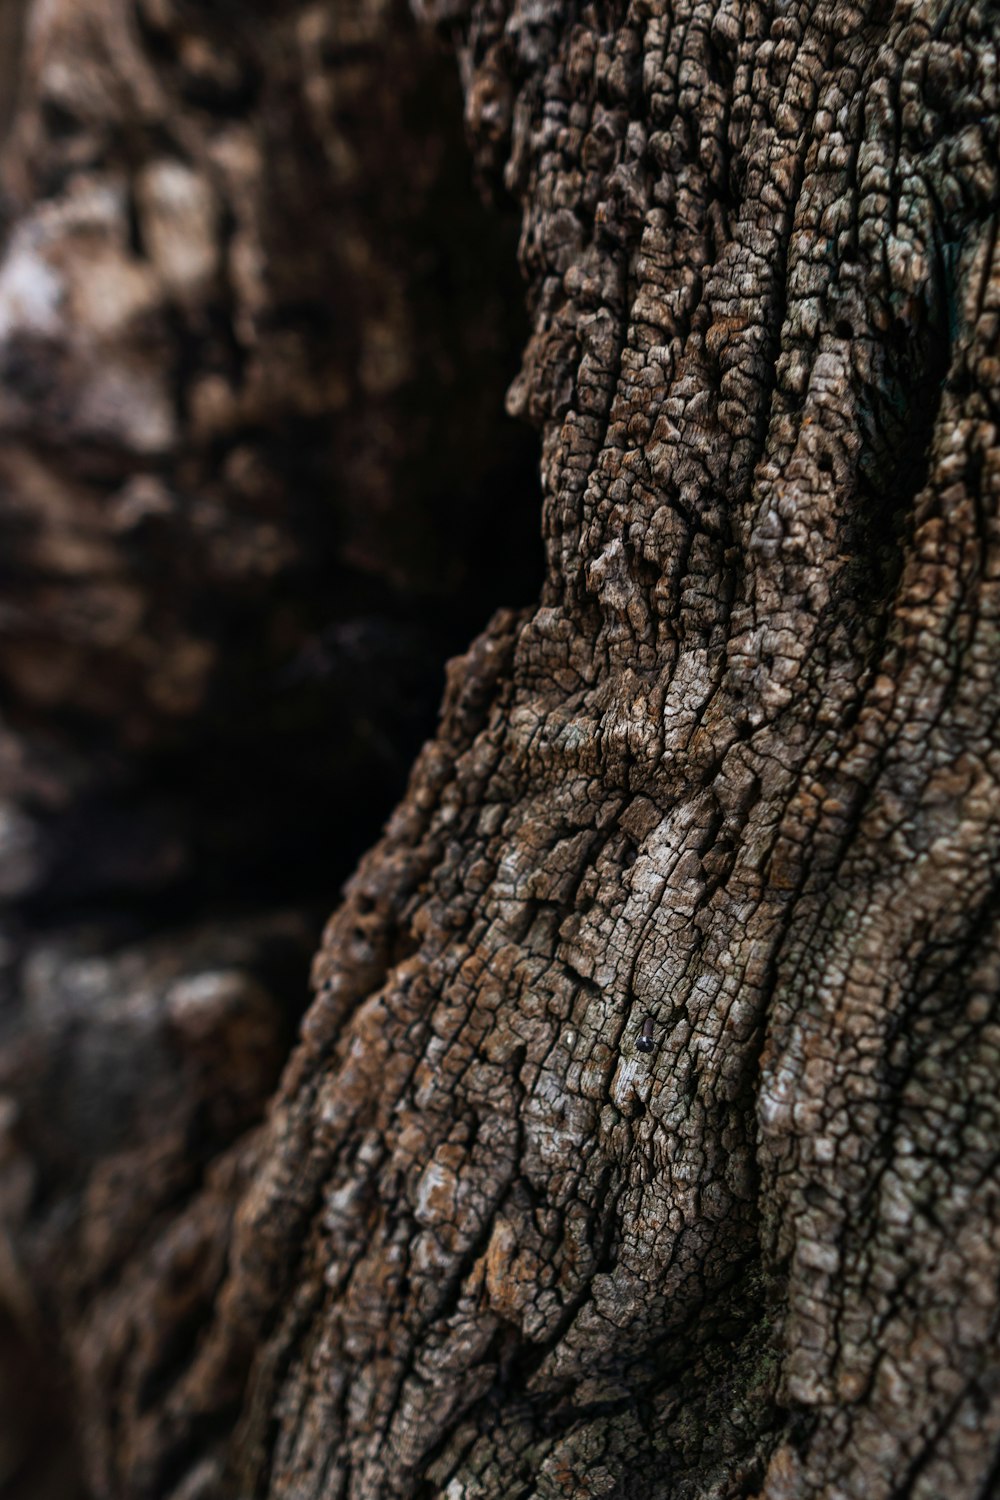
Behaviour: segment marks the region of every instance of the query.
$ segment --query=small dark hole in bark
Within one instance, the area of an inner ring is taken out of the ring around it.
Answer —
[[[134,23],[145,50],[151,61],[160,65],[173,63],[176,59],[176,49],[168,30],[151,17],[149,3],[139,3],[134,8]]]
[[[961,400],[967,399],[976,388],[976,381],[968,366],[964,364],[948,378],[948,389],[953,395]]]
[[[130,251],[135,259],[147,259],[147,253],[135,191],[130,184],[127,196],[126,210],[127,214],[128,242]]]
[[[53,140],[65,140],[77,134],[83,126],[75,115],[56,100],[47,99],[42,106],[42,120],[47,135]]]

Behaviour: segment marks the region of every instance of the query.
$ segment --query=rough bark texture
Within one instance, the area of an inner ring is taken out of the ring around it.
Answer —
[[[316,994],[266,1128],[211,1169],[221,1214],[239,1180],[247,1183],[226,1265],[212,1262],[212,1312],[194,1341],[144,1364],[150,1302],[124,1282],[90,1296],[88,1338],[69,1326],[92,1482],[101,1495],[484,1500],[598,1496],[786,1500],[977,1500],[1000,1490],[1000,1103],[999,736],[994,688],[1000,653],[998,11],[980,0],[746,3],[689,0],[575,7],[562,0],[481,0],[427,10],[457,42],[478,166],[519,197],[532,332],[510,403],[541,429],[547,579],[537,608],[502,612],[451,671],[443,718],[382,841],[362,862],[315,961]],[[654,1018],[654,1052],[635,1046],[645,1016]]]
[[[402,790],[411,758],[434,723],[445,657],[482,625],[498,598],[533,596],[540,572],[535,438],[498,413],[522,343],[515,218],[487,214],[472,181],[454,60],[392,0],[360,7],[195,5],[113,0],[0,1],[0,131],[4,132],[0,213],[0,958],[0,1493],[39,1500],[46,1486],[67,1500],[75,1465],[60,1438],[60,1411],[71,1407],[94,1492],[118,1485],[116,1451],[137,1492],[164,1493],[163,1459],[184,1466],[158,1402],[197,1342],[217,1287],[249,1150],[306,1000],[309,959],[340,884]],[[498,496],[504,496],[507,530],[481,543]]]

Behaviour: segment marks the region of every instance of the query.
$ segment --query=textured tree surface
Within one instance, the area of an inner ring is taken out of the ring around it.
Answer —
[[[94,1491],[107,1486],[100,1433],[128,1431],[129,1464],[173,1449],[156,1404],[196,1342],[218,1283],[248,1147],[305,1006],[309,960],[339,885],[403,788],[410,759],[434,723],[445,654],[465,645],[500,598],[531,598],[540,575],[536,438],[502,413],[523,338],[514,215],[488,215],[473,185],[454,60],[397,5],[248,7],[109,0],[0,1],[0,903],[0,1494],[66,1500],[79,1463],[65,1453],[60,1411],[73,1406]],[[505,533],[481,544],[498,497],[513,489]],[[149,1463],[146,1493],[165,1493],[160,1469]]]
[[[546,580],[536,608],[502,611],[450,671],[443,717],[381,842],[360,864],[314,962],[315,996],[263,1130],[239,1136],[203,1170],[201,1198],[137,1252],[110,1235],[124,1273],[92,1283],[61,1323],[91,1486],[98,1495],[376,1500],[535,1500],[595,1496],[683,1500],[984,1500],[1000,1491],[1000,917],[994,888],[1000,841],[1000,468],[999,13],[983,0],[615,3],[580,7],[557,0],[444,1],[424,14],[456,43],[479,172],[519,198],[531,333],[509,403],[541,430]],[[241,1026],[239,1049],[222,1041],[235,1103],[257,1057]],[[179,975],[164,985],[173,1017],[198,1017]],[[650,1016],[655,1050],[635,1045]],[[132,1192],[108,1179],[102,1202]]]

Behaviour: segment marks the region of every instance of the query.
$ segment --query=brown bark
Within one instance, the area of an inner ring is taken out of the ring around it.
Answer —
[[[339,885],[401,791],[410,758],[434,722],[445,654],[488,618],[492,599],[535,590],[534,438],[496,416],[518,355],[516,222],[487,214],[472,183],[453,60],[394,3],[328,11],[88,1],[29,5],[23,52],[16,46],[22,7],[0,0],[0,103],[6,139],[0,206],[0,1149],[0,1254],[0,1492],[26,1500],[67,1492],[59,1413],[70,1406],[93,1490],[127,1481],[156,1494],[185,1457],[157,1402],[196,1344],[217,1287],[249,1145],[305,1004],[309,958]],[[517,484],[505,535],[473,566],[489,503]]]
[[[65,1338],[87,1399],[90,1472],[100,1494],[486,1499],[571,1496],[891,1500],[990,1496],[1000,1486],[1000,1203],[998,1094],[1000,749],[995,710],[1000,532],[997,9],[972,0],[887,5],[638,0],[631,7],[482,2],[426,9],[457,42],[478,167],[519,196],[532,332],[510,402],[541,429],[546,581],[536,608],[501,612],[450,672],[444,715],[381,842],[361,863],[315,961],[316,994],[262,1134],[239,1142],[209,1177],[222,1217],[245,1182],[226,1267],[215,1261],[205,1326],[144,1382],[106,1351],[141,1348],[155,1279],[98,1291]],[[655,1050],[636,1047],[648,1015]]]

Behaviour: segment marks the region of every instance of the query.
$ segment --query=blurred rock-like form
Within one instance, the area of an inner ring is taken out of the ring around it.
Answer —
[[[461,646],[495,600],[525,591],[525,519],[535,512],[530,447],[498,414],[517,349],[511,243],[486,224],[470,181],[451,68],[391,5],[196,6],[171,0],[77,0],[30,10],[17,112],[4,161],[6,234],[0,262],[0,688],[13,736],[42,734],[47,751],[5,748],[4,761],[64,762],[18,806],[41,826],[17,835],[17,894],[50,888],[60,862],[79,881],[84,864],[49,829],[73,802],[75,838],[95,796],[103,825],[108,782],[178,784],[168,823],[131,790],[112,859],[117,884],[160,883],[196,851],[201,868],[248,858],[261,875],[276,837],[285,861],[323,815],[348,816],[359,798],[398,780],[438,693],[441,652]],[[283,806],[264,820],[247,814],[249,785]],[[500,503],[510,520],[499,549],[489,525]]]

